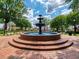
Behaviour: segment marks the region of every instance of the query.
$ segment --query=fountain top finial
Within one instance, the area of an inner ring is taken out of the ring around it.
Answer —
[[[40,18],[42,15],[39,15]]]

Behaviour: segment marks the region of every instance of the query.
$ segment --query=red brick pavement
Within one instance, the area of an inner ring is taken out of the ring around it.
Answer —
[[[79,37],[78,36],[76,37],[76,36],[67,36],[67,35],[62,35],[61,37],[64,39],[65,38],[65,39],[68,39],[74,42],[76,44],[69,48],[68,49],[60,50],[59,51],[46,51],[46,52],[41,52],[41,51],[38,52],[38,51],[23,51],[23,50],[19,50],[19,49],[12,47],[10,45],[8,45],[8,41],[14,38],[14,39],[17,39],[19,35],[13,35],[13,36],[0,36],[0,59],[10,59],[10,58],[7,58],[12,55],[12,56],[19,56],[19,57],[22,56],[22,58],[19,58],[19,59],[35,59],[36,58],[36,59],[70,59],[73,56],[73,58],[75,58],[75,59],[79,59],[79,57],[78,57],[79,55],[78,54],[79,54],[79,49],[78,49],[79,48]],[[73,54],[71,53],[71,54],[67,55],[68,52],[70,52],[70,51],[73,52],[73,49],[74,51],[77,51],[73,53]],[[37,57],[34,57],[34,56],[37,56]],[[40,58],[39,56],[41,56]],[[76,52],[78,52],[76,53]],[[63,57],[63,56],[65,56]],[[64,52],[64,53],[63,53]],[[76,54],[77,54],[77,55]],[[76,55],[76,56],[75,55]],[[33,58],[32,58],[33,57]],[[18,59],[18,58],[17,59]]]

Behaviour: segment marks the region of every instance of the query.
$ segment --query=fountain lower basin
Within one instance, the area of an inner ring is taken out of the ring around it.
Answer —
[[[53,32],[55,33],[52,32],[44,32],[41,34],[36,33],[38,32],[31,32],[29,33],[25,33],[20,35],[22,36],[18,37],[23,40],[34,41],[51,41],[60,39],[60,34],[58,33]]]

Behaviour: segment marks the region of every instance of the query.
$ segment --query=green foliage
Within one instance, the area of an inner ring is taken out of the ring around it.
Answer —
[[[79,11],[79,0],[73,0],[73,1],[70,7],[74,10],[72,11]]]
[[[4,35],[7,29],[7,23],[10,21],[16,20],[20,18],[22,18],[22,16],[24,9],[25,9],[23,4],[23,0],[0,0],[0,18],[3,18],[4,20]]]
[[[0,18],[0,23],[4,23],[4,19]]]
[[[79,25],[79,12],[71,12],[70,14],[66,15],[62,15],[55,17],[57,18],[52,19],[51,23],[50,24],[51,28],[55,29],[57,31],[61,29],[61,31],[66,30],[67,30],[69,26]]]
[[[78,23],[79,25],[79,12],[71,12],[71,13],[67,15],[67,23],[70,25],[74,25],[74,19],[77,25]]]
[[[22,30],[24,26],[25,28],[25,29],[29,27],[30,28],[31,27],[31,23],[27,20],[25,18],[21,18],[21,19],[15,21],[16,26],[21,28]]]
[[[6,19],[5,20],[5,22],[8,23],[11,18],[11,20],[18,19],[20,17],[22,17],[22,12],[24,8],[23,1],[24,0],[0,0],[0,18]],[[8,20],[8,21],[7,22],[7,20]]]
[[[64,27],[67,27],[66,22],[66,16],[62,15],[58,16],[56,18],[52,19],[52,21],[50,23],[50,27],[56,30],[57,31],[61,29],[63,32]],[[64,25],[66,26],[63,26]]]

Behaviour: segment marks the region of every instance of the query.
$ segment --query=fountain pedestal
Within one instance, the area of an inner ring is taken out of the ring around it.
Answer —
[[[39,19],[38,17],[39,23],[38,23],[35,25],[39,27],[39,33],[35,32],[30,33],[32,32],[21,34],[21,35],[18,39],[14,39],[10,41],[9,42],[10,45],[17,48],[23,49],[34,50],[43,51],[56,50],[63,49],[68,47],[72,45],[73,43],[70,41],[66,39],[61,39],[61,37],[59,33],[49,32],[42,32],[41,28],[42,30],[42,26],[46,25],[44,24],[43,24],[41,20],[43,19],[41,16],[41,14]]]

